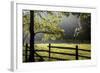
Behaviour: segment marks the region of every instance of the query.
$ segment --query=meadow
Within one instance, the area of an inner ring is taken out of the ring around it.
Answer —
[[[51,60],[48,59],[49,53],[48,54],[49,49],[49,47],[48,49],[49,44],[35,44],[35,50],[48,50],[46,51],[37,51],[37,54],[41,56],[48,56],[43,58],[45,61],[58,61],[55,59],[49,59]],[[51,46],[65,47],[70,47],[75,48],[76,45],[78,45],[78,48],[81,49],[87,50],[91,50],[91,45],[89,44],[51,44]],[[75,57],[76,56],[68,55],[58,54],[54,53],[50,53],[50,55],[51,57],[64,59],[71,60],[76,60]],[[65,49],[51,48],[51,52],[65,53],[75,54],[76,53],[75,50]],[[83,51],[79,50],[78,53],[78,54],[82,56],[86,56],[91,58],[91,52]],[[86,60],[89,58],[79,57],[79,60]],[[37,59],[39,58],[35,58]],[[39,60],[37,60],[37,61],[38,61]]]

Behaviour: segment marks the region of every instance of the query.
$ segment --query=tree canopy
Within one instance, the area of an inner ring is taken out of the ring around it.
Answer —
[[[34,37],[40,33],[44,34],[42,36],[42,41],[51,40],[57,40],[61,39],[66,40],[68,39],[64,39],[65,31],[64,29],[60,27],[62,20],[64,17],[67,17],[71,14],[78,17],[76,18],[79,19],[79,23],[77,24],[79,27],[78,26],[75,30],[74,28],[75,32],[75,35],[77,35],[77,39],[80,40],[86,40],[90,41],[91,24],[91,14],[89,13],[82,13],[68,12],[52,11],[42,11],[34,10],[34,25],[33,27],[35,36]],[[27,35],[26,37],[30,35],[29,30],[30,16],[30,12],[26,10],[27,11],[23,11],[23,30],[24,34],[28,33],[27,34]],[[24,36],[25,38],[25,34]],[[74,37],[74,34],[73,35]]]

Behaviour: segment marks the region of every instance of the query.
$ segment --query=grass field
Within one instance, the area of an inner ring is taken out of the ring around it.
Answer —
[[[59,54],[51,53],[51,57],[61,58],[62,59],[75,60],[75,56],[67,55]],[[75,54],[75,50],[65,49],[51,48],[51,51],[54,52],[64,53],[68,53]],[[49,50],[48,46],[49,44],[35,44],[35,50]],[[89,44],[77,44],[80,49],[91,50],[91,45]],[[76,44],[51,44],[53,46],[66,47],[71,47],[75,48]],[[91,52],[83,51],[79,50],[79,55],[90,57],[91,57]],[[44,52],[38,51],[37,53],[41,56],[49,56],[49,53],[48,52]],[[88,58],[79,57],[79,60],[85,60]],[[44,61],[49,61],[48,58],[42,58],[46,60]],[[58,61],[55,59],[51,59],[51,61]]]

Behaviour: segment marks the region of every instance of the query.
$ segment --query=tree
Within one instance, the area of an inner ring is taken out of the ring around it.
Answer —
[[[54,40],[59,39],[64,36],[63,35],[64,30],[59,27],[61,26],[59,26],[64,13],[62,15],[62,12],[58,12],[44,11],[35,11],[35,23],[34,27],[35,35],[39,33],[44,33],[44,35],[42,39],[42,40],[46,41],[44,40]]]
[[[91,40],[91,14],[89,13],[73,13],[73,15],[77,15],[77,16],[79,20],[79,24],[78,22],[79,27],[75,29],[75,36],[77,37],[77,41],[78,40],[84,41],[83,40],[90,42]]]

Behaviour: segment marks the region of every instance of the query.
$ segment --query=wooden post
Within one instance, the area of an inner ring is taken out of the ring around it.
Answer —
[[[25,62],[28,62],[28,53],[27,55],[28,48],[28,44],[26,42],[25,51]]]
[[[50,60],[50,55],[51,47],[50,49],[51,45],[49,42],[49,55],[48,59]]]
[[[34,47],[34,11],[31,10],[30,13],[30,29],[29,27],[30,31],[30,51],[29,62],[35,62],[34,53],[35,52]]]
[[[76,60],[78,60],[78,45],[76,45]]]

